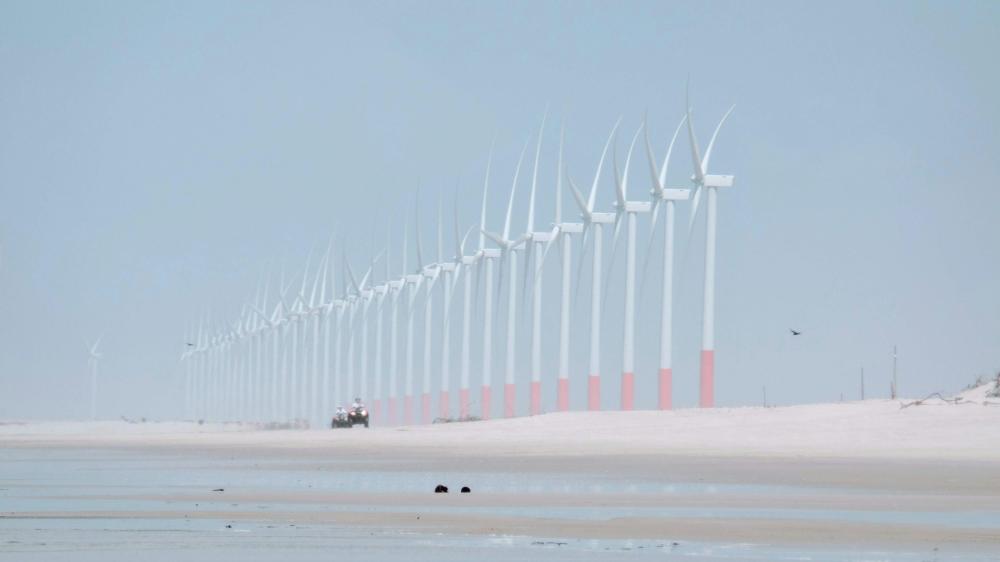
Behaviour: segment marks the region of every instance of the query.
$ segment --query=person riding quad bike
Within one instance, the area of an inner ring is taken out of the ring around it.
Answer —
[[[354,403],[352,404],[350,412],[348,412],[348,420],[350,427],[352,427],[357,424],[363,424],[366,428],[369,427],[369,414],[366,408],[360,398],[355,398]]]
[[[334,416],[331,422],[331,428],[347,428],[351,427],[348,417],[348,413],[346,409],[342,406],[338,406]]]

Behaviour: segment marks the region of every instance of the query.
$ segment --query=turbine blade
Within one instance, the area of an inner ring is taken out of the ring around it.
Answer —
[[[540,155],[548,109],[547,105],[539,131],[536,147],[535,158],[533,168],[532,181],[529,202],[527,229],[530,232],[534,231],[535,226],[534,217],[534,209],[539,165]]]
[[[702,187],[701,184],[696,184],[692,199],[692,203],[688,227],[688,236],[689,240],[694,227],[702,191]]]
[[[617,129],[621,122],[622,117],[619,117],[611,131],[605,145],[595,174],[594,179],[588,199],[587,204],[587,209],[589,212],[593,212],[597,187],[608,149],[616,133]]]
[[[574,307],[578,300],[582,277],[584,264],[586,260],[584,258],[587,250],[589,238],[589,229],[590,225],[589,223],[585,223],[582,236],[580,257],[577,269],[576,278],[577,282],[576,287],[574,290]]]
[[[707,148],[701,164],[702,170],[707,173],[709,162],[714,144],[717,136],[721,128],[735,108],[733,104],[722,118],[714,131]]]
[[[539,261],[539,267],[535,274],[536,276],[540,270],[544,266],[547,256],[552,246],[561,234],[561,229],[557,224],[551,231],[549,240],[546,243],[542,251],[541,257]]]
[[[461,256],[464,254],[464,246],[465,240],[460,237],[459,217],[458,208],[458,190],[456,185],[454,197],[454,219],[453,223],[454,229],[456,260],[460,261]]]
[[[532,271],[531,260],[535,243],[529,240],[525,247],[525,254],[522,278],[521,304],[522,312],[522,317],[525,303],[529,277]]]
[[[645,145],[649,169],[653,187],[653,199],[655,201],[661,198],[664,190],[664,181],[659,178],[657,174],[655,159],[649,137],[649,130],[647,126],[645,130]]]
[[[421,243],[419,224],[419,210],[418,206],[419,190],[415,199],[415,208],[414,212],[415,220],[415,238],[417,257],[417,272],[421,271],[424,266]]]
[[[591,213],[584,200],[582,195],[571,178],[567,175],[568,180],[571,188],[571,192],[582,214],[589,220],[590,215]]]
[[[486,217],[487,193],[488,193],[489,179],[495,144],[495,135],[491,144],[485,175],[481,211],[479,246],[480,250],[485,247],[485,239],[482,233],[486,227],[485,221]]]
[[[503,249],[506,245],[505,240],[498,235],[487,231],[482,231],[482,235],[483,234],[494,242]]]
[[[612,151],[613,176],[615,189],[616,205],[618,209],[624,209],[626,201],[626,196],[621,179],[617,162],[617,139],[615,140]]]
[[[513,179],[511,192],[508,204],[507,212],[504,225],[503,236],[504,240],[508,240],[510,235],[510,226],[512,215],[512,207],[516,191],[517,183],[524,156],[529,144],[527,140],[520,154]]]
[[[685,114],[678,124],[671,139],[660,171],[659,182],[661,186],[665,185],[667,172],[673,148],[678,135],[681,129],[687,120],[687,114]]]
[[[631,158],[638,138],[640,133],[644,130],[645,122],[642,122],[636,132],[631,141],[625,162],[623,177],[621,183],[621,188],[622,204],[624,207],[624,203],[627,199],[627,192]]]
[[[565,133],[565,125],[563,121],[560,130],[560,139],[558,155],[557,168],[556,196],[555,217],[555,222],[558,224],[562,222],[562,180],[564,167],[563,166],[563,156]]]
[[[690,105],[688,105],[686,114],[687,120],[687,127],[692,159],[692,165],[694,169],[695,181],[698,184],[703,183],[704,170],[702,167],[702,161],[696,137],[693,128]]]
[[[642,302],[643,291],[654,242],[656,233],[657,220],[662,199],[657,198],[653,201],[652,208],[652,212],[649,241],[648,241],[639,280],[639,302]]]

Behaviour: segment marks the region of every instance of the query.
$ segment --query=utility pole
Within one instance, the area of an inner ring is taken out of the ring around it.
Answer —
[[[898,394],[897,379],[897,348],[894,344],[893,351],[893,363],[892,380],[891,391],[892,399],[896,399]]]

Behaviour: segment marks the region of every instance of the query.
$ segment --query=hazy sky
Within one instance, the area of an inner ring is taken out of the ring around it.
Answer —
[[[737,187],[720,193],[717,298],[717,402],[722,405],[758,404],[764,384],[773,403],[856,398],[860,368],[866,368],[869,395],[887,394],[893,344],[899,345],[900,390],[907,395],[956,390],[977,376],[1000,370],[1000,72],[1000,4],[993,2],[660,2],[650,3],[0,2],[0,417],[84,417],[88,411],[87,347],[104,332],[100,415],[166,417],[180,413],[179,357],[185,328],[209,308],[219,318],[233,318],[263,273],[284,263],[289,276],[300,272],[310,247],[341,234],[357,270],[385,243],[387,223],[394,224],[394,273],[398,273],[400,223],[420,185],[425,245],[431,237],[437,197],[459,190],[463,230],[476,222],[487,153],[496,137],[489,223],[499,229],[518,151],[536,133],[547,103],[552,108],[541,162],[539,228],[552,221],[558,122],[566,122],[566,163],[577,184],[589,184],[603,140],[616,118],[624,116],[620,153],[647,110],[658,152],[684,110],[684,81],[690,76],[695,122],[703,143],[729,104],[738,105],[717,143],[712,169],[737,175]],[[675,395],[679,407],[696,404],[704,217],[693,240],[678,229]],[[637,368],[638,407],[654,405],[658,300],[650,290],[640,304]],[[621,285],[613,280],[603,367],[607,406],[616,405],[621,352]],[[583,404],[588,298],[574,310],[573,404]],[[685,184],[691,164],[683,142],[673,160],[670,183]],[[643,156],[633,164],[633,194],[643,196],[649,185]],[[521,181],[513,230],[523,232],[528,182]],[[554,403],[555,355],[546,354],[546,407]],[[545,310],[547,344],[555,345],[555,301]],[[614,187],[605,175],[597,206],[610,211]],[[545,288],[552,295],[559,275],[552,267]],[[519,378],[527,381],[527,355],[522,353]],[[648,216],[640,219],[640,240],[648,237]],[[502,380],[502,353],[496,353],[496,380]]]

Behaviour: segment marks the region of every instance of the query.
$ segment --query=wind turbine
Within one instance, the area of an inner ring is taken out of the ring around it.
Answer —
[[[652,221],[650,229],[650,243],[647,248],[642,278],[645,281],[645,273],[655,236],[659,208],[662,204],[665,208],[660,335],[659,380],[658,407],[662,410],[672,409],[672,336],[674,237],[675,207],[677,201],[687,200],[690,195],[690,190],[678,188],[665,188],[667,172],[672,151],[678,135],[687,119],[686,114],[677,125],[668,147],[661,167],[657,173],[656,162],[650,142],[647,127],[645,136],[647,156],[652,183],[651,193],[653,208]]]
[[[331,320],[334,310],[334,298],[327,302],[327,284],[331,277],[332,264],[328,258],[332,255],[333,243],[332,235],[328,244],[326,264],[322,271],[323,277],[320,294],[321,312],[323,324],[323,365],[321,381],[321,402],[322,418],[329,416],[331,411],[330,404],[330,389],[331,366],[330,358]],[[331,284],[331,298],[334,292]]]
[[[429,264],[421,268],[421,273],[425,279],[425,284],[424,341],[421,405],[421,418],[423,423],[427,424],[431,422],[431,353],[433,306],[433,290],[441,271],[440,264],[440,245],[439,248],[438,263]],[[416,232],[416,246],[419,265],[423,263],[418,220]]]
[[[499,249],[486,247],[485,243],[486,229],[485,221],[489,180],[493,155],[493,146],[491,146],[486,169],[481,210],[479,236],[479,250],[477,258],[482,268],[482,260],[485,260],[485,282],[483,328],[482,361],[481,412],[481,418],[485,420],[489,419],[491,415],[492,355],[493,302],[492,293],[494,261],[502,256]],[[463,366],[464,376],[467,380],[468,364]]]
[[[516,304],[517,252],[526,240],[523,236],[515,240],[510,239],[510,227],[511,215],[518,178],[525,153],[528,146],[527,141],[522,150],[516,167],[503,230],[500,234],[485,232],[486,236],[499,246],[501,254],[500,281],[497,294],[498,299],[502,286],[504,263],[509,263],[508,307],[504,397],[504,410],[506,418],[515,416],[516,396],[515,380],[516,336]],[[487,293],[486,298],[490,298]]]
[[[570,296],[571,280],[571,235],[583,233],[584,223],[562,221],[562,191],[563,163],[564,127],[560,133],[560,143],[557,170],[555,222],[541,260],[543,265],[552,244],[558,241],[560,245],[562,263],[560,308],[557,397],[557,411],[568,411],[570,394],[569,373]]]
[[[321,404],[320,395],[320,334],[324,311],[323,302],[323,295],[318,292],[321,282],[325,285],[326,272],[329,260],[330,244],[327,251],[320,263],[316,273],[310,295],[308,308],[310,317],[313,321],[313,335],[311,348],[312,354],[308,395],[306,396],[308,407],[308,417],[311,427],[314,423],[319,428],[320,419],[319,410]]]
[[[96,420],[97,397],[98,385],[98,363],[104,354],[98,352],[98,348],[103,338],[103,333],[89,349],[89,354],[88,361],[91,373],[91,389],[90,412],[91,420]]]
[[[443,202],[439,200],[437,239],[439,268],[442,279],[443,297],[442,308],[441,354],[440,364],[441,376],[439,403],[439,417],[447,420],[450,416],[450,338],[451,302],[454,277],[457,273],[461,255],[461,251],[451,260],[446,262],[443,258]]]
[[[703,159],[693,129],[690,106],[687,106],[687,123],[694,173],[691,179],[695,186],[695,190],[689,225],[689,233],[693,228],[701,192],[707,190],[707,206],[704,289],[701,363],[700,372],[700,407],[714,407],[714,305],[717,204],[717,190],[721,188],[732,187],[734,183],[734,175],[708,175],[708,166],[715,140],[720,129],[735,107],[731,107],[721,119],[712,136]]]
[[[389,371],[388,412],[387,420],[388,424],[394,424],[398,413],[396,401],[397,397],[398,361],[398,332],[397,328],[398,308],[398,302],[406,281],[405,276],[406,268],[405,227],[404,230],[404,246],[402,256],[403,278],[391,280],[388,284],[389,296],[391,304],[390,313],[390,338]],[[387,248],[391,247],[391,227],[387,227]],[[389,274],[388,266],[389,262],[387,254],[386,266],[387,278]]]
[[[532,290],[532,316],[531,363],[530,415],[537,415],[541,413],[541,296],[543,255],[542,246],[551,241],[553,237],[552,231],[535,231],[535,198],[537,183],[540,154],[547,114],[543,118],[537,141],[529,203],[527,230],[525,237],[528,241],[526,256],[526,263],[534,247],[534,270]],[[525,263],[525,281],[527,278],[530,264]]]
[[[602,152],[588,199],[584,201],[583,196],[570,177],[568,178],[574,199],[580,209],[584,224],[584,247],[589,229],[593,228],[594,234],[591,305],[590,348],[588,384],[588,410],[600,410],[600,356],[601,334],[601,268],[603,225],[615,223],[615,213],[595,212],[594,207],[596,191],[607,152],[621,121],[620,117],[613,127]]]
[[[476,256],[465,256],[464,251],[466,240],[473,230],[469,229],[462,239],[459,235],[458,194],[456,189],[454,209],[455,254],[450,264],[454,272],[454,277],[450,283],[446,283],[445,318],[442,357],[442,400],[444,404],[450,405],[447,394],[449,377],[447,373],[450,362],[450,326],[451,314],[450,309],[452,293],[463,268],[470,270],[465,274],[463,299],[459,403],[459,419],[466,419],[469,415],[469,372],[470,350],[471,294],[471,268],[476,262]],[[442,408],[442,417],[449,417],[449,410]]]
[[[616,208],[614,245],[617,246],[617,238],[621,215],[625,214],[627,234],[625,294],[623,337],[623,366],[621,384],[621,410],[632,410],[634,406],[634,363],[635,299],[635,264],[636,228],[637,214],[651,212],[651,203],[647,201],[627,201],[628,177],[632,153],[639,135],[645,126],[641,125],[632,138],[627,156],[623,175],[619,176],[616,153],[613,158],[616,193]]]
[[[373,377],[374,377],[373,409],[375,420],[380,422],[385,419],[383,407],[383,380],[384,376],[383,369],[383,309],[385,301],[389,294],[391,282],[389,278],[389,246],[387,245],[385,251],[385,261],[383,282],[374,287],[376,315],[374,363]]]
[[[407,312],[406,343],[404,387],[404,424],[412,424],[413,416],[413,353],[414,349],[413,336],[413,307],[420,284],[423,278],[422,273],[422,265],[418,263],[415,273],[406,274],[405,281],[407,288],[408,301]],[[403,271],[406,271],[407,240],[404,227],[403,254]],[[415,206],[415,217],[417,211]]]

